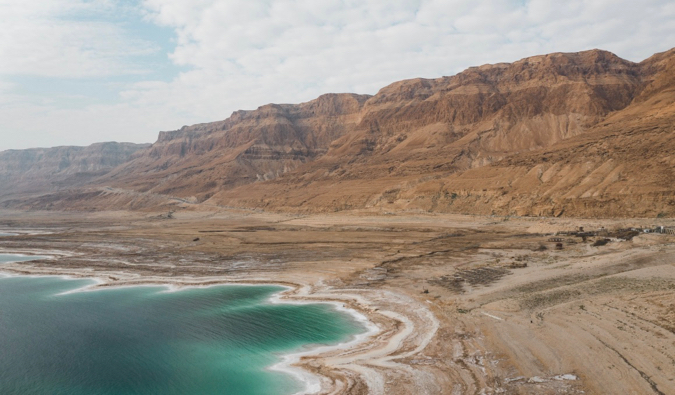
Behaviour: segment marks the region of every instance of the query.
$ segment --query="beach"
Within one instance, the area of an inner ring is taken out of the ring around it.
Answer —
[[[291,364],[297,356],[315,349],[319,343],[325,351],[357,339],[365,329],[362,322],[327,303],[282,303],[276,296],[284,287],[264,285],[223,285],[203,287],[136,286],[98,287],[99,280],[49,276],[0,275],[0,308],[2,312],[0,346],[3,352],[0,364],[3,379],[0,383],[0,393],[107,394],[133,393],[144,394],[211,394],[215,393],[260,394],[288,394],[313,392],[319,389],[317,377]]]
[[[675,293],[675,238],[671,235],[642,234],[628,241],[615,241],[600,247],[566,235],[562,251],[550,240],[555,233],[584,227],[588,229],[654,225],[655,220],[593,220],[436,215],[421,212],[397,214],[363,212],[304,215],[271,214],[257,211],[227,210],[220,212],[184,212],[169,220],[152,213],[99,213],[93,214],[4,212],[1,233],[16,233],[23,228],[39,231],[40,235],[21,234],[0,239],[0,251],[53,256],[49,259],[2,265],[3,272],[25,275],[60,275],[100,279],[96,287],[167,284],[177,288],[221,284],[276,284],[290,287],[278,297],[284,302],[331,302],[370,323],[365,334],[337,347],[320,348],[289,356],[276,368],[307,377],[308,392],[364,394],[563,393],[675,393],[674,313]]]

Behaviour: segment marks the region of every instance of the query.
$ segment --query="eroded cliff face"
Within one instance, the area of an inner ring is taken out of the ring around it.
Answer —
[[[398,82],[384,88],[373,97],[347,94],[322,96],[316,100],[298,105],[265,105],[253,111],[238,111],[225,121],[196,125],[171,132],[162,132],[148,154],[133,160],[107,177],[103,182],[118,187],[195,199],[200,202],[222,191],[226,194],[240,186],[275,179],[284,174],[283,182],[293,184],[326,180],[387,178],[460,171],[485,165],[512,154],[547,146],[579,134],[610,112],[628,105],[642,85],[638,66],[601,50],[575,54],[554,54],[530,58],[511,64],[489,65],[470,69],[455,76],[429,80],[418,79]]]
[[[266,208],[271,210],[326,211],[360,208],[387,210],[418,210],[511,215],[642,216],[673,215],[674,153],[672,126],[675,119],[675,50],[656,55],[640,63],[631,63],[605,51],[594,51],[536,56],[512,63],[475,67],[451,77],[406,80],[386,86],[375,95],[329,94],[304,104],[265,105],[253,111],[238,111],[225,121],[196,125],[160,134],[158,141],[120,166],[92,182],[85,198],[101,206],[146,207],[158,204],[157,196],[176,196],[174,203]],[[26,203],[35,207],[57,202],[56,207],[72,208],[74,200],[63,194]]]
[[[34,193],[43,193],[56,190],[63,187],[70,188],[87,184],[94,179],[103,175],[112,169],[128,161],[136,153],[151,145],[141,144],[106,142],[108,143],[98,143],[85,147],[66,146],[50,148],[40,148],[20,150],[9,150],[0,152],[0,197],[15,196]]]
[[[431,80],[401,81],[385,88],[365,103],[361,122],[353,132],[336,140],[326,155],[271,183],[244,187],[219,193],[213,199],[230,204],[310,211],[376,207],[387,210],[408,209],[469,213],[512,215],[652,216],[665,213],[672,215],[670,165],[672,132],[669,103],[673,101],[673,52],[659,54],[639,64],[628,62],[602,50],[571,54],[553,54],[529,58],[510,64],[489,65],[470,69],[455,76]]]
[[[238,111],[225,121],[184,127],[178,131],[160,133],[158,141],[146,152],[107,175],[100,183],[145,192],[172,195],[203,201],[218,191],[256,182],[273,179],[325,154],[331,142],[350,130],[358,123],[363,105],[370,96],[350,94],[326,94],[315,100],[297,105],[283,104],[269,104],[252,111]]]
[[[640,64],[643,86],[629,105],[622,110],[612,112],[582,135],[533,152],[511,156],[490,166],[475,169],[446,178],[441,189],[446,195],[452,189],[459,190],[459,199],[445,201],[445,210],[466,210],[470,212],[528,215],[558,216],[562,215],[620,217],[675,216],[675,55],[674,51],[656,55]]]

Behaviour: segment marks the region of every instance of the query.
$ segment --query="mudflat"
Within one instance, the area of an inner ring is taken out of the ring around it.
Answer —
[[[292,285],[284,298],[337,301],[364,314],[378,328],[363,340],[336,350],[321,350],[301,356],[297,364],[321,378],[322,393],[377,394],[455,394],[478,393],[551,394],[675,394],[675,235],[622,230],[675,225],[673,219],[582,219],[469,216],[415,212],[391,214],[367,211],[306,215],[280,214],[241,210],[173,213],[107,212],[88,213],[0,211],[0,232],[18,235],[0,237],[0,252],[49,255],[51,259],[2,264],[1,271],[18,274],[53,274],[99,278],[102,286],[162,283],[178,286],[223,283],[270,283]]]

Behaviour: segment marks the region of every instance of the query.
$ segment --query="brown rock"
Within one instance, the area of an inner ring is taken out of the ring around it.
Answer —
[[[605,51],[594,50],[577,53],[558,53],[527,58],[513,63],[474,67],[449,78],[403,80],[383,88],[376,95],[330,94],[303,104],[265,105],[253,111],[238,111],[225,121],[196,125],[169,132],[161,132],[157,142],[117,168],[87,184],[88,190],[59,195],[20,203],[26,207],[42,207],[48,202],[56,208],[76,208],[78,199],[94,199],[104,207],[146,208],[164,204],[175,196],[174,203],[190,205],[195,203],[297,211],[331,211],[360,208],[538,216],[650,216],[675,214],[675,141],[672,137],[675,112],[675,50],[656,55],[640,63],[631,63]]]

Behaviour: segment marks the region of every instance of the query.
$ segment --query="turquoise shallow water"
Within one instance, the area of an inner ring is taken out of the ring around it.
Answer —
[[[10,262],[21,262],[39,259],[46,258],[43,256],[28,256],[24,255],[4,254],[0,254],[0,264]]]
[[[0,394],[290,394],[302,389],[304,385],[290,375],[265,369],[280,360],[279,355],[310,345],[339,343],[364,330],[361,324],[326,304],[299,305],[267,304],[268,297],[284,288],[273,286],[222,286],[167,292],[165,287],[142,287],[114,288],[90,292],[67,292],[91,284],[90,280],[77,280],[54,277],[0,277]]]

